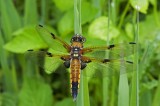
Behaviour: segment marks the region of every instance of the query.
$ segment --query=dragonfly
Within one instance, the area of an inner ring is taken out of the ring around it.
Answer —
[[[59,50],[60,52],[54,53],[48,51],[42,50],[39,51],[39,55],[44,57],[50,60],[49,63],[45,62],[47,65],[44,66],[42,65],[39,66],[44,67],[45,70],[52,71],[52,67],[56,67],[57,63],[63,64],[66,68],[70,68],[70,82],[71,94],[75,102],[78,94],[80,81],[81,74],[88,77],[92,77],[101,76],[103,77],[115,74],[119,74],[128,72],[133,70],[133,62],[124,59],[124,58],[133,54],[136,43],[134,42],[115,44],[100,46],[96,46],[84,47],[84,43],[86,42],[86,38],[79,34],[75,34],[71,39],[70,41],[71,45],[49,31],[41,25],[37,25],[36,28],[37,32],[42,36],[48,36],[50,40],[53,44],[52,48],[55,52]],[[108,52],[112,55],[108,58],[105,58],[106,51],[107,53]],[[30,52],[35,52],[33,51],[35,50],[31,49],[27,51]],[[65,53],[60,53],[62,52],[60,51],[65,51]],[[56,44],[60,45],[58,46],[54,45]],[[124,69],[126,70],[124,72],[123,68]]]

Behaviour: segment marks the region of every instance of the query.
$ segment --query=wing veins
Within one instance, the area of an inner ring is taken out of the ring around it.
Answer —
[[[85,71],[84,74],[86,76],[96,77],[97,76],[102,76],[117,75],[125,73],[132,72],[133,70],[133,62],[124,60],[125,59],[100,59],[92,58],[84,56],[83,55],[82,61],[87,63],[87,65],[85,69],[83,70]],[[88,63],[86,62],[89,61]]]
[[[133,54],[134,53],[135,43],[131,42],[133,43],[129,42],[131,43],[123,43],[114,45],[104,46],[96,46],[84,48],[82,50],[83,55],[89,56],[92,57],[96,57],[101,58],[103,59],[106,53],[110,53],[109,54],[110,59],[117,59],[129,56]]]
[[[125,48],[128,49],[125,47],[134,45],[137,43],[131,42],[127,43],[115,44],[113,44],[106,46],[96,46],[83,48],[82,53],[83,51],[83,55],[84,54],[98,50],[109,50],[120,49],[124,48],[125,50]]]
[[[62,45],[63,45],[63,47],[68,51],[66,52],[70,52],[71,48],[69,44],[58,37],[56,36],[52,33],[51,33],[45,28],[41,25],[37,25],[39,26],[36,26],[36,28],[39,34],[43,36],[42,33],[45,32],[49,35],[51,35],[51,37]]]

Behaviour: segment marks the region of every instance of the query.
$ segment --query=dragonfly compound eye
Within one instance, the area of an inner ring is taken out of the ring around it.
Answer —
[[[72,43],[73,42],[77,42],[84,43],[86,41],[84,37],[78,34],[76,34],[72,37],[71,42]]]

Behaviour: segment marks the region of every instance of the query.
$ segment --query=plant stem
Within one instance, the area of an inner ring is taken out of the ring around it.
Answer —
[[[80,87],[79,91],[80,91],[77,97],[76,105],[79,106],[90,106],[89,101],[89,96],[88,85],[88,81],[87,77],[83,76],[83,71],[81,71],[80,83]],[[74,0],[74,30],[75,34],[80,34],[80,35],[82,34],[81,21],[81,0]]]
[[[156,23],[158,26],[159,28],[160,26],[160,22],[158,16],[157,5],[157,1],[155,0],[156,3],[155,4],[153,8],[154,15]]]
[[[81,21],[81,0],[74,0],[74,30],[75,34],[82,34]]]
[[[118,25],[118,28],[121,28],[124,20],[124,18],[129,8],[129,2],[128,2],[121,16],[120,21]]]

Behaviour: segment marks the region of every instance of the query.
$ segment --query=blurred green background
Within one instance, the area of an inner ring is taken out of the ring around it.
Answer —
[[[109,0],[111,1],[103,0],[82,0],[81,9],[82,12],[81,17],[82,31],[87,40],[85,45],[87,46],[95,44],[99,45],[108,43],[110,44],[115,43],[136,41],[137,45],[136,51],[133,57],[135,64],[135,72],[129,74],[125,80],[121,77],[94,78],[90,78],[86,84],[84,79],[83,93],[80,92],[81,97],[86,99],[79,99],[74,103],[70,94],[69,75],[65,73],[58,76],[54,73],[48,74],[44,71],[39,69],[37,65],[30,62],[30,60],[25,58],[25,52],[29,49],[37,49],[46,48],[50,47],[41,38],[35,30],[35,26],[39,24],[43,25],[52,32],[69,43],[74,33],[74,0],[4,0],[0,0],[0,93],[0,106],[76,106],[74,105],[82,106],[135,106],[139,104],[139,106],[160,106],[160,42],[160,0]],[[55,68],[55,70],[65,70],[60,66]],[[138,72],[138,77],[136,72],[136,71]]]

